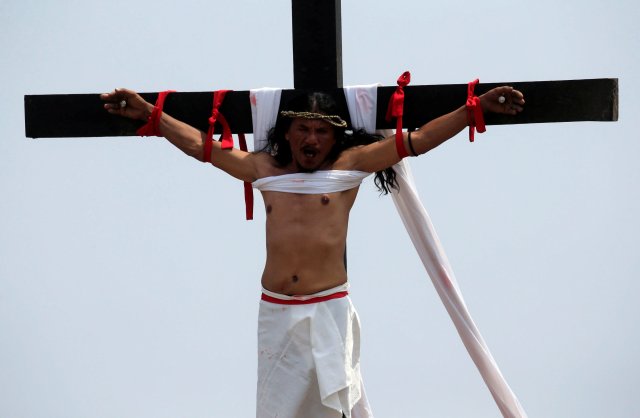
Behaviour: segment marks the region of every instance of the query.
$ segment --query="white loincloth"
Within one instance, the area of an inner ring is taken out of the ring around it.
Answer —
[[[343,413],[348,418],[373,418],[365,395],[360,372],[360,329],[358,316],[348,296],[314,303],[287,305],[260,300],[258,327],[258,373],[257,418],[341,418]],[[296,301],[346,291],[348,284],[316,294],[301,297],[290,297],[263,290],[264,294],[279,299]]]

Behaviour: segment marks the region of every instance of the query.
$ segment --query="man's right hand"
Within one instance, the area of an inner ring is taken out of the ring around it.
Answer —
[[[147,121],[153,110],[154,106],[146,101],[138,94],[134,91],[122,88],[116,88],[113,92],[101,94],[100,97],[105,102],[104,107],[109,113],[118,115],[133,119],[137,119]]]

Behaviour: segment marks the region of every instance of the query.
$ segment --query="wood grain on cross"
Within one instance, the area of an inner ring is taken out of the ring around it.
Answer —
[[[331,93],[346,108],[342,93],[341,0],[292,0],[294,83],[295,89],[282,91],[282,102],[303,90],[322,90]],[[486,125],[584,121],[616,121],[618,117],[618,79],[589,79],[584,80],[540,81],[521,82],[513,81],[477,85],[476,94],[481,94],[496,86],[511,85],[523,92],[527,102],[525,110],[517,116],[486,114]],[[136,130],[143,122],[111,115],[104,111],[99,94],[25,95],[25,128],[27,137],[34,138],[135,136]],[[410,86],[405,88],[405,107],[403,121],[405,128],[416,128],[435,118],[458,108],[466,100],[467,84]],[[203,131],[207,131],[212,102],[212,92],[188,92],[169,94],[164,109],[168,114]],[[220,110],[226,117],[233,132],[252,133],[252,127],[249,91],[235,91],[227,94]],[[395,122],[385,122],[386,106],[396,86],[378,88],[377,128],[395,128]],[[153,103],[158,93],[141,93],[144,98]]]

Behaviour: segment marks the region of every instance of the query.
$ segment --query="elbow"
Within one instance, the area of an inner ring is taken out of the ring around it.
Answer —
[[[203,162],[211,162],[211,150],[209,150],[209,155],[206,159],[205,152],[204,140],[192,143],[188,150],[185,151],[185,153],[197,160]]]

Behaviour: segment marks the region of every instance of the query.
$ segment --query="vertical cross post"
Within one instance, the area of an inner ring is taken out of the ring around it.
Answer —
[[[294,89],[310,89],[325,90],[343,88],[341,28],[341,0],[292,0],[292,23],[293,45],[294,75]],[[347,266],[347,251],[345,246],[344,260],[345,270]]]
[[[341,0],[292,0],[293,63],[294,67],[294,89],[306,89],[329,90],[343,87],[341,28]]]

